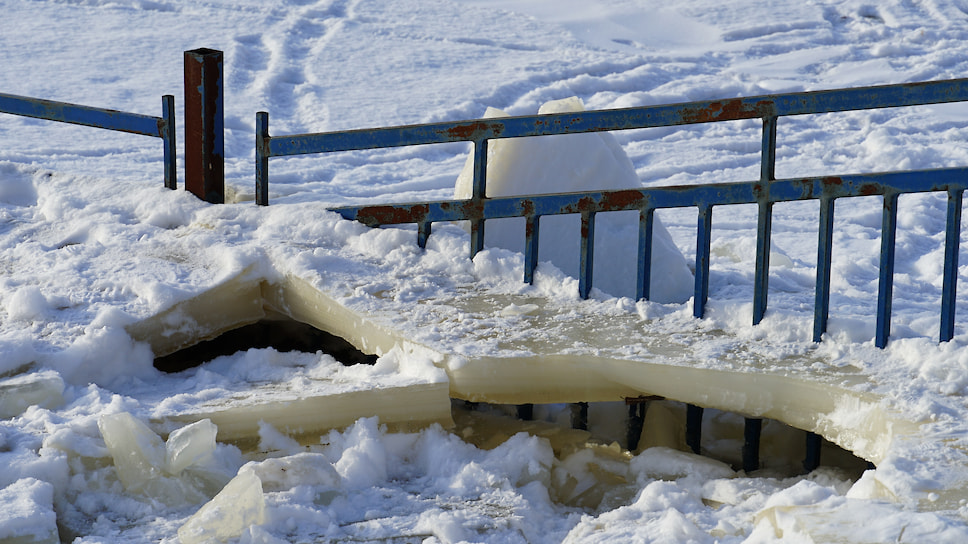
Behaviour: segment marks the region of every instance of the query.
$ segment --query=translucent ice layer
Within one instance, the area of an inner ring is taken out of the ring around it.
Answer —
[[[183,427],[171,433],[166,443],[166,464],[168,472],[177,476],[184,469],[191,465],[201,464],[209,460],[215,451],[217,428],[215,424],[206,419]]]
[[[114,462],[120,480],[127,491],[149,497],[174,506],[200,503],[208,499],[229,479],[226,469],[214,458],[216,427],[210,420],[203,420],[172,433],[167,444],[145,424],[128,413],[123,412],[102,416],[98,422],[98,426]]]
[[[29,406],[34,405],[49,408],[55,407],[63,402],[64,381],[59,374],[53,371],[40,371],[16,376],[0,380],[0,418],[7,418],[19,415]]]
[[[182,544],[192,544],[215,541],[224,542],[231,538],[240,536],[247,527],[265,522],[265,504],[261,481],[255,472],[246,469],[242,471],[226,485],[224,489],[190,518],[177,532]]]

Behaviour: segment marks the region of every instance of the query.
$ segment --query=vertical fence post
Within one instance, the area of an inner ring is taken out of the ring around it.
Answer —
[[[595,222],[596,212],[583,212],[581,215],[581,235],[580,252],[579,275],[579,294],[582,299],[588,299],[592,287],[594,263],[594,254]]]
[[[957,279],[962,216],[962,203],[964,190],[958,189],[949,189],[948,196],[945,251],[942,296],[941,323],[939,339],[942,343],[952,340],[954,333],[954,325],[957,290]]]
[[[687,406],[685,440],[687,445],[694,453],[699,454],[701,450],[702,420],[704,413],[704,408],[696,405],[688,404]]]
[[[205,201],[212,203],[224,203],[224,124],[223,101],[223,52],[215,50],[203,48],[184,52],[185,108],[185,182],[186,189]]]
[[[875,345],[879,348],[886,347],[890,333],[894,271],[895,267],[897,208],[898,199],[899,195],[895,192],[886,192],[883,197],[883,206],[880,259],[880,267],[875,338]]]
[[[820,202],[819,231],[816,285],[813,342],[820,342],[827,326],[829,309],[834,216],[834,199],[829,197],[821,197]]]
[[[539,240],[540,216],[532,214],[526,217],[525,265],[524,277],[524,281],[529,284],[533,284],[534,273],[538,264],[539,248]]]
[[[645,208],[640,211],[639,220],[636,296],[636,300],[649,300],[651,295],[652,242],[654,227],[654,208]]]
[[[162,98],[162,117],[164,120],[164,127],[162,134],[164,145],[163,158],[164,156],[164,177],[165,187],[173,190],[177,188],[177,182],[175,124],[174,118],[175,114],[174,99],[173,95],[164,95]]]
[[[483,201],[486,197],[487,146],[487,139],[474,140],[474,166],[472,188],[472,201],[476,207],[482,207]],[[484,248],[485,226],[485,220],[481,217],[471,220],[470,239],[471,243],[470,254],[471,259]]]
[[[805,457],[803,463],[803,468],[807,474],[818,468],[820,464],[822,441],[822,436],[809,431],[806,432],[805,449]]]
[[[699,205],[697,237],[694,308],[693,315],[697,318],[703,318],[705,307],[708,297],[710,253],[712,218],[712,205],[708,204]]]
[[[759,460],[759,454],[762,423],[762,418],[745,418],[744,433],[744,443],[742,449],[742,456],[743,470],[748,474],[759,469],[760,465]]]
[[[256,160],[256,184],[255,188],[256,200],[256,205],[269,206],[268,193],[268,161],[269,153],[268,146],[269,142],[268,125],[268,112],[257,112],[256,117],[256,140],[255,144]]]
[[[754,285],[753,326],[759,324],[763,318],[767,307],[769,272],[769,260],[771,245],[772,215],[772,203],[769,199],[769,186],[775,179],[776,144],[777,131],[777,116],[763,118],[760,184],[763,192],[758,196],[759,204]]]

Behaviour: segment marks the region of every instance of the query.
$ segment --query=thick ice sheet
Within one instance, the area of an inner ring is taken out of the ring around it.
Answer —
[[[934,458],[926,456],[921,444],[927,423],[891,406],[875,376],[853,367],[837,368],[814,348],[786,354],[768,339],[753,344],[726,331],[705,327],[672,333],[668,328],[676,316],[654,321],[626,311],[604,311],[598,301],[561,305],[545,297],[500,296],[466,289],[459,298],[440,296],[422,299],[418,311],[402,319],[396,303],[371,298],[365,307],[342,303],[312,282],[290,275],[274,284],[265,283],[257,303],[343,336],[358,346],[382,355],[383,368],[359,374],[363,381],[305,379],[297,369],[293,380],[253,386],[252,379],[218,393],[204,386],[169,400],[131,392],[153,408],[154,418],[167,423],[211,418],[220,426],[223,438],[239,440],[256,435],[261,420],[297,436],[348,425],[360,417],[380,415],[383,422],[449,423],[449,397],[505,404],[616,401],[643,395],[653,395],[755,417],[774,419],[816,433],[880,466],[886,475],[917,450],[924,474],[917,478],[893,478],[872,488],[879,494],[918,500],[930,509],[960,501],[962,484],[968,480],[962,452],[942,442],[933,445]],[[185,302],[185,308],[205,308],[206,293]],[[472,321],[486,321],[501,315],[503,327],[473,326]],[[246,373],[243,360],[230,359],[234,372]],[[177,304],[167,314],[189,316]],[[393,366],[392,360],[411,362],[404,367]],[[426,323],[434,324],[429,335]]]

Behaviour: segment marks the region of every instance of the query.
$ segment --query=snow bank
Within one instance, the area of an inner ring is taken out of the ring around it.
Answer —
[[[0,489],[0,541],[9,544],[55,544],[60,542],[56,523],[57,517],[53,507],[54,488],[50,483],[32,478],[24,478]]]
[[[629,158],[610,132],[489,140],[487,152],[486,196],[491,197],[602,190],[641,188],[642,184]],[[594,286],[614,296],[634,297],[637,273],[636,254],[639,221],[637,212],[609,212],[596,215]],[[651,299],[662,303],[683,302],[690,298],[694,288],[693,277],[681,253],[660,220],[656,217],[653,232]],[[544,216],[540,223],[539,261],[549,261],[573,278],[578,276],[580,237],[580,219],[573,216]],[[524,218],[507,218],[486,221],[484,245],[509,249],[520,253],[524,251]],[[455,185],[454,197],[469,198],[472,194],[474,153],[468,157]],[[583,112],[584,106],[578,97],[546,102],[539,110],[539,114]],[[489,106],[483,118],[505,117],[509,114]]]

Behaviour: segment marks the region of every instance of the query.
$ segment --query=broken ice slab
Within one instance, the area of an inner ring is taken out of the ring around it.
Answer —
[[[30,406],[35,405],[45,408],[54,408],[63,403],[64,381],[56,371],[48,370],[14,376],[0,380],[0,418],[8,418],[20,415]]]
[[[97,423],[117,470],[119,479],[127,491],[149,497],[170,505],[196,504],[205,501],[228,478],[220,477],[218,467],[209,466],[215,447],[215,427],[211,422],[201,421],[180,432],[173,433],[174,439],[169,446],[144,423],[125,412],[102,416]],[[194,465],[202,465],[198,471],[187,471]]]
[[[350,293],[369,293],[370,277],[306,280],[291,273],[272,280],[255,280],[244,273],[220,286],[127,329],[136,339],[149,342],[158,355],[199,341],[219,331],[262,319],[266,308],[339,336],[365,352],[383,355],[400,345],[417,346],[439,354],[432,363],[446,371],[450,396],[463,400],[508,404],[612,401],[646,394],[758,418],[773,419],[817,434],[884,469],[882,460],[916,458],[945,484],[945,489],[913,490],[902,479],[892,479],[892,494],[902,496],[916,493],[920,506],[936,509],[950,497],[960,496],[968,481],[968,455],[947,441],[932,452],[933,460],[923,459],[924,432],[910,414],[884,409],[884,393],[895,386],[879,382],[880,375],[852,365],[842,366],[819,351],[789,350],[789,342],[748,337],[706,327],[682,327],[681,319],[656,319],[672,309],[649,302],[630,304],[593,300],[578,303],[553,297],[498,293],[489,287],[443,290],[415,305],[392,296],[346,296]],[[364,406],[357,391],[351,394],[354,414],[328,420],[326,411],[336,405],[328,401],[264,397],[258,402],[226,398],[202,411],[152,413],[152,417],[166,425],[209,417],[240,438],[256,437],[261,401],[273,419],[268,423],[287,432],[312,432],[326,426],[346,426],[356,418],[377,414],[384,422],[397,415],[416,423],[429,414],[449,412],[445,402],[415,413],[408,400],[425,401],[420,395],[372,393],[373,406]],[[518,320],[522,326],[494,327],[492,319],[513,304],[537,305],[522,316],[501,316],[502,320]],[[220,310],[232,288],[241,293],[244,304],[225,313]],[[675,446],[676,436],[664,436],[655,444],[639,444]],[[312,392],[309,396],[328,397],[328,392]],[[437,385],[412,385],[437,389]]]
[[[207,400],[191,409],[172,414],[164,414],[158,419],[167,424],[210,418],[218,427],[220,440],[241,441],[258,438],[259,422],[263,421],[288,434],[296,436],[313,434],[318,435],[335,428],[345,428],[360,418],[377,416],[381,422],[395,428],[419,428],[435,423],[448,427],[452,425],[448,383],[430,383],[395,387],[376,384],[370,389],[336,393],[322,386],[316,391],[304,391],[299,395],[284,389],[283,384],[254,385],[247,394]]]
[[[165,395],[156,388],[148,387],[126,392],[149,410],[152,420],[164,429],[203,419],[210,419],[218,428],[219,440],[248,444],[259,439],[261,426],[269,425],[283,433],[296,437],[319,435],[332,429],[346,427],[363,417],[378,417],[380,422],[396,429],[421,428],[434,423],[449,427],[452,423],[450,409],[449,386],[444,372],[434,366],[431,354],[406,346],[393,348],[373,365],[344,366],[330,356],[320,353],[278,352],[271,348],[250,350],[217,359],[201,367],[197,372],[200,379],[186,381],[178,395]]]
[[[262,279],[252,273],[251,266],[197,296],[181,302],[155,315],[126,327],[127,332],[134,340],[149,343],[156,357],[164,356],[185,347],[243,325],[253,323],[264,317],[261,289]]]
[[[214,454],[216,447],[217,426],[209,420],[202,420],[176,430],[170,434],[166,443],[166,466],[169,473],[177,475],[188,466],[205,463]]]
[[[261,480],[252,470],[243,468],[214,498],[199,509],[177,532],[179,538],[182,544],[197,544],[214,541],[223,542],[241,535],[249,526],[262,524],[265,520],[265,504]]]
[[[150,481],[162,476],[166,452],[164,443],[161,438],[143,423],[127,412],[101,416],[98,421],[98,426],[107,447],[114,459],[119,478],[126,489],[133,492],[143,491]]]

